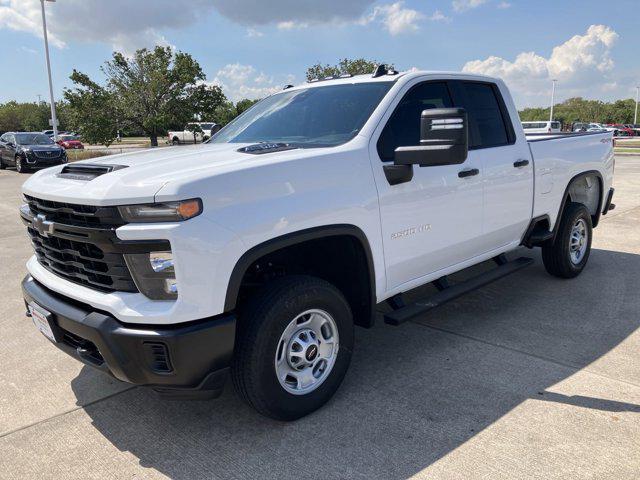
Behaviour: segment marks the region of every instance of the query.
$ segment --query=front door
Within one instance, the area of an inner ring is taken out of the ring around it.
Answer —
[[[420,125],[421,113],[424,109],[453,107],[453,103],[447,83],[443,81],[431,82],[422,81],[409,86],[389,117],[377,130],[370,150],[379,196],[380,211],[387,279],[387,291],[412,288],[413,284],[419,284],[422,278],[469,259],[479,254],[476,240],[482,229],[483,197],[483,178],[480,162],[469,157],[465,164],[427,167],[413,166],[413,180],[392,186],[384,175],[383,167],[387,162],[392,163],[395,149],[399,146],[420,146]],[[459,174],[470,170],[479,172],[474,175]]]

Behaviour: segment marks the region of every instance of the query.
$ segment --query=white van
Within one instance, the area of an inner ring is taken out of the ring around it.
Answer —
[[[556,133],[561,131],[561,126],[560,122],[556,121],[534,121],[530,122],[522,122],[523,128],[526,134],[531,133]]]

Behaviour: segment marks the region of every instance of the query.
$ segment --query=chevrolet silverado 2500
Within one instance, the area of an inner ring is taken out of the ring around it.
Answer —
[[[521,247],[541,247],[544,266],[551,275],[568,279],[581,273],[589,258],[593,228],[611,207],[614,162],[610,132],[525,136],[509,92],[502,80],[469,74],[426,72],[399,73],[380,66],[373,75],[319,80],[284,90],[259,102],[225,127],[206,144],[176,149],[154,149],[54,167],[36,173],[23,186],[25,201],[20,212],[35,250],[22,287],[29,317],[56,346],[80,360],[126,382],[150,387],[168,398],[205,398],[218,396],[229,373],[240,396],[264,415],[289,421],[321,407],[335,392],[346,373],[354,346],[354,326],[372,327],[378,303],[390,305],[384,321],[395,326],[436,306],[528,265],[532,259],[504,255]],[[446,276],[493,258],[495,268],[454,284]],[[431,282],[438,288],[431,298],[411,304],[403,302],[402,293]]]

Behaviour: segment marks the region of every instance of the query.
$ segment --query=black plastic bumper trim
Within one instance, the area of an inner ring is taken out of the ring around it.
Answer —
[[[52,313],[56,338],[63,338],[61,342],[54,343],[57,347],[86,364],[106,372],[123,381],[134,384],[150,386],[163,395],[175,398],[186,398],[213,397],[220,393],[232,358],[235,338],[236,318],[232,313],[187,323],[164,326],[135,325],[123,324],[110,315],[94,310],[89,306],[64,297],[48,289],[29,275],[22,282],[23,295],[26,302],[33,302]],[[149,342],[165,344],[171,360],[172,371],[168,373],[154,371],[152,363],[146,354],[145,345]],[[87,341],[86,345],[78,346],[76,342],[64,341],[65,334],[78,341]]]

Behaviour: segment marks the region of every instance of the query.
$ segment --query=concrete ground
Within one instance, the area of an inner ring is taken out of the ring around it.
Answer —
[[[240,401],[229,384],[220,400],[194,403],[161,401],[144,388],[133,388],[83,366],[53,347],[25,317],[19,286],[31,250],[16,212],[20,202],[19,186],[27,178],[12,171],[0,171],[0,275],[5,291],[0,305],[0,477],[12,479],[37,478],[284,478],[485,479],[639,479],[640,473],[640,157],[618,158],[615,183],[617,209],[605,217],[596,232],[589,266],[579,278],[566,282],[546,275],[537,251],[522,251],[536,259],[535,265],[398,328],[379,323],[373,330],[357,329],[356,348],[350,371],[335,398],[321,410],[295,423],[280,423],[261,417]]]

